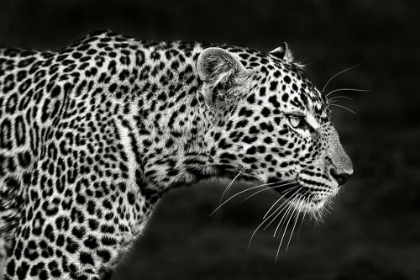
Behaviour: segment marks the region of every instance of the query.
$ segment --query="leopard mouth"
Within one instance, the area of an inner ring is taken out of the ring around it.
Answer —
[[[266,185],[273,190],[281,195],[284,199],[288,200],[292,200],[299,197],[306,197],[309,195],[305,192],[303,192],[304,187],[296,180],[287,180],[289,181],[280,180],[274,177],[270,177],[267,181]]]
[[[267,182],[270,188],[276,192],[290,204],[300,211],[305,212],[315,212],[323,208],[327,201],[329,197],[321,197],[315,192],[311,189],[300,184],[297,180],[287,181],[286,182],[275,178],[270,178]]]

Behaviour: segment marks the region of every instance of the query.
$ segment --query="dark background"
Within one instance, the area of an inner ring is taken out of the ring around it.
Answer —
[[[327,90],[343,88],[371,89],[370,93],[340,92],[355,100],[339,103],[352,109],[356,115],[334,106],[335,122],[346,150],[352,158],[355,172],[351,180],[334,200],[333,208],[321,224],[305,222],[299,233],[294,235],[287,252],[282,249],[276,263],[275,258],[278,242],[272,235],[274,228],[259,232],[248,251],[247,245],[253,231],[259,224],[265,212],[277,198],[275,194],[266,192],[251,200],[241,203],[242,199],[236,199],[221,209],[216,216],[208,216],[216,208],[227,182],[211,182],[175,191],[164,197],[141,239],[112,279],[370,279],[420,279],[420,144],[419,49],[420,1],[364,1],[282,1],[278,0],[242,1],[213,0],[153,1],[81,1],[59,0],[42,1],[0,0],[0,44],[22,48],[54,49],[64,47],[92,30],[105,28],[138,38],[161,40],[176,39],[214,41],[246,46],[267,51],[275,48],[283,41],[287,41],[297,59],[307,65],[308,74],[320,89],[331,76],[344,69],[362,63],[364,64],[335,78],[329,85]],[[235,184],[230,196],[246,187]]]

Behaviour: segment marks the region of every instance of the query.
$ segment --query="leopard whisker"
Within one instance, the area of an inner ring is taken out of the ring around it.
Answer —
[[[283,227],[286,220],[290,219],[290,216],[294,213],[295,209],[290,205],[289,206],[288,211],[286,211],[285,215],[282,217],[279,223],[276,228],[276,230],[273,236],[274,238],[277,234],[277,231],[279,234],[277,238],[278,240],[280,237],[280,232]]]
[[[289,245],[293,235],[294,230],[298,221],[300,210],[301,212],[300,208],[303,206],[299,206],[299,210],[298,208],[294,215],[294,224],[291,232],[290,235],[288,242],[286,246],[286,250],[285,251],[287,252]]]
[[[323,223],[326,227],[324,220],[323,221],[322,209],[320,209],[320,210],[313,213],[313,216],[317,224],[318,225],[320,224],[318,223]]]
[[[282,194],[281,196],[269,209],[263,217],[264,220],[266,217],[274,207],[280,200],[284,198],[284,197]],[[295,186],[285,191],[284,194],[285,195],[292,191],[298,187],[298,186],[299,185]],[[279,206],[281,206],[288,201],[286,200],[282,203],[283,204]]]
[[[358,89],[350,88],[339,88],[341,89],[337,89],[332,91],[327,94],[326,93],[326,98],[332,94],[336,92],[343,91],[347,91],[364,92],[369,92],[373,90]]]
[[[273,216],[277,213],[277,214],[271,221],[263,230],[264,230],[286,209],[287,203],[288,201],[286,200],[274,211],[269,215],[268,216],[268,212],[272,209],[274,205],[278,203],[278,201],[279,201],[285,197],[283,196],[281,196],[273,205],[265,215],[264,214],[263,220],[259,225],[254,231],[252,235],[248,244],[248,250],[249,250],[252,240],[259,228],[260,228]],[[293,190],[291,189],[287,191],[287,193]],[[298,186],[294,187],[295,188]]]
[[[280,198],[276,200],[266,213],[264,214],[263,219],[264,220],[274,207],[277,203],[283,199],[283,196],[280,196]],[[281,207],[285,202],[286,204],[287,200],[283,200],[285,201],[278,207]],[[276,209],[275,213],[277,211]]]
[[[272,214],[278,212],[276,216],[265,226],[263,230],[266,230],[277,218],[284,210],[289,209],[286,207],[290,207],[289,201],[287,200],[285,200]],[[269,218],[273,216],[271,214],[265,219],[267,222]],[[282,208],[284,209],[281,209]]]
[[[277,261],[279,252],[281,248],[285,234],[286,234],[287,228],[289,224],[292,217],[293,217],[293,213],[297,210],[295,208],[292,213],[291,213],[289,218],[286,224],[285,225],[282,237],[281,238],[281,239],[276,255],[275,261]],[[284,220],[285,221],[287,218]],[[279,225],[281,224],[280,222]],[[280,237],[280,234],[279,235]]]
[[[286,253],[291,242],[293,235],[295,232],[296,225],[298,224],[299,219],[299,215],[296,215],[295,220],[295,222],[293,226],[292,231],[287,244],[286,247]]]
[[[233,178],[225,189],[223,193],[219,202],[219,206],[221,204],[226,193],[228,192],[235,181],[242,173],[245,169],[246,168],[242,168],[237,175]]]
[[[217,207],[209,216],[213,215],[213,214],[228,202],[237,196],[248,191],[265,186],[276,184],[278,182],[273,182],[275,183],[268,183],[259,185],[252,187],[249,188],[235,194],[226,200]]]
[[[304,223],[304,221],[306,225],[308,224],[308,220],[305,222],[305,218],[307,213],[309,212],[305,211],[304,212],[304,213],[301,223],[298,234],[299,234],[301,228],[303,223]],[[302,205],[307,204],[308,204],[310,199],[308,198],[310,197],[305,198],[304,196],[302,204]],[[309,191],[310,193],[309,189],[305,194],[302,195],[305,196]],[[310,220],[310,216],[308,216],[309,218]]]
[[[277,188],[282,187],[296,183],[293,181],[289,181],[291,182],[286,182],[282,184],[278,185],[274,187],[268,187],[264,189],[258,191],[250,195],[242,201],[245,201],[254,196],[264,191],[268,190],[272,190]]]
[[[305,195],[311,190],[307,190],[305,193],[296,195],[293,199],[291,205],[294,204],[298,204],[298,207],[294,209],[289,218],[285,226],[283,233],[276,256],[276,260],[277,262],[278,255],[280,250],[283,243],[284,238],[288,228],[288,226],[292,218],[295,220],[291,231],[285,251],[287,252],[292,237],[299,218],[299,213],[304,212],[304,217],[306,213],[306,212],[301,209],[304,207],[304,203],[306,202]],[[284,220],[279,222],[278,228],[280,224],[286,221],[286,219],[282,219],[284,218],[284,217],[281,219]],[[303,217],[302,220],[303,222]]]
[[[298,231],[297,236],[299,236],[300,231],[303,224],[304,220],[306,216],[306,213],[308,212],[304,211],[302,212],[304,213],[302,218],[301,221]],[[302,201],[305,202],[305,201],[306,200]]]
[[[330,106],[334,104],[339,104],[339,102],[343,101],[341,100],[333,100],[335,101],[328,102],[328,106]]]
[[[279,229],[284,221],[286,220],[289,213],[291,209],[293,209],[292,203],[295,201],[295,196],[296,198],[297,193],[290,199],[290,203],[287,205],[288,207],[285,213],[279,222],[275,230],[273,237],[275,237],[276,236]]]
[[[336,104],[331,104],[329,105],[339,107],[348,111],[356,115],[356,113],[350,109],[344,106]]]
[[[303,220],[305,216],[306,212],[302,210],[305,200],[306,199],[300,200],[299,201],[299,206],[298,210],[296,214],[294,226],[293,226],[288,243],[286,247],[286,252],[288,248],[293,235],[293,233],[298,221],[299,215],[302,212],[304,212],[304,215],[302,219]],[[302,196],[304,199],[304,195],[310,191],[308,189]],[[300,232],[300,227],[299,230]],[[301,224],[302,226],[302,223]],[[299,235],[299,232],[298,233]]]
[[[333,105],[331,104],[336,104],[343,101],[344,100],[349,99],[347,100],[353,101],[353,99],[348,98],[344,98],[345,96],[337,98],[333,98],[327,101],[328,106]]]
[[[346,96],[335,96],[329,99],[329,101],[331,101],[341,99],[345,99],[353,101],[355,100],[351,98]]]
[[[284,205],[286,206],[289,202],[289,200],[282,195],[281,199],[282,198],[286,199],[284,201],[274,212],[277,212],[279,208],[283,206]],[[268,219],[269,217],[266,218],[266,217],[270,212],[272,208],[271,206],[270,208],[264,216],[263,219]],[[296,188],[299,186],[297,186],[295,187],[290,189],[286,192],[283,194],[285,195],[292,191]],[[278,216],[277,216],[263,229],[265,230]]]
[[[356,65],[341,71],[331,77],[324,86],[321,92],[323,93],[328,85],[333,79],[341,74],[358,67],[364,63],[359,63],[361,64]]]
[[[254,231],[253,234],[252,234],[248,244],[248,250],[249,250],[251,243],[253,239],[253,238],[258,230],[274,215],[278,212],[278,213],[271,221],[268,225],[270,225],[283,211],[287,209],[281,205],[265,219],[264,219]],[[263,230],[264,230],[268,227],[266,226]],[[286,205],[287,207],[287,204]],[[281,209],[282,208],[284,209]]]

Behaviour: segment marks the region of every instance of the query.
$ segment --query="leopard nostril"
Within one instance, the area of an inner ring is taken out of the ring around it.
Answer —
[[[351,176],[352,174],[352,172],[348,173],[349,172],[343,172],[337,173],[337,171],[333,168],[331,169],[330,170],[330,175],[338,182],[339,186],[340,186],[346,183]]]

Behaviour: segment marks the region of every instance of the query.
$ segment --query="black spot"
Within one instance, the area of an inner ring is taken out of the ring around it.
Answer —
[[[109,233],[111,234],[115,232],[115,228],[113,226],[109,225],[102,225],[100,229],[102,233]]]
[[[15,272],[15,263],[14,259],[11,259],[7,264],[6,271],[8,276],[14,276]]]
[[[135,201],[135,196],[133,192],[128,192],[127,194],[127,198],[130,205],[134,205]]]
[[[274,127],[270,124],[272,123],[267,123],[269,124],[262,122],[264,123],[260,123],[260,128],[263,130],[267,130],[268,132],[272,132],[274,131]]]
[[[18,267],[16,273],[18,277],[19,280],[27,279],[26,278],[26,276],[29,269],[29,267],[28,263],[24,261],[24,262],[21,263],[20,267]]]
[[[112,204],[110,200],[109,199],[105,199],[102,204],[104,208],[108,209],[112,209]]]
[[[109,262],[111,258],[111,255],[109,251],[107,250],[99,250],[96,252],[99,257],[101,257],[104,263]]]
[[[220,138],[222,134],[220,133],[222,132],[217,132],[216,134],[215,132],[214,139],[216,141],[218,141]]]
[[[284,168],[288,166],[288,162],[282,162],[280,165],[280,167]]]
[[[244,127],[248,124],[248,120],[246,119],[244,119],[240,121],[236,124],[235,129],[236,127],[236,129]]]
[[[25,258],[30,260],[33,261],[39,257],[39,255],[37,251],[36,250],[32,250],[28,248],[25,248],[24,253]]]
[[[258,134],[260,132],[259,129],[258,130],[256,126],[252,126],[249,130],[249,133],[252,134]]]
[[[114,238],[106,236],[105,236],[103,237],[102,237],[101,241],[103,245],[107,245],[109,246],[116,245],[117,243],[117,242]]]
[[[12,130],[12,126],[11,121],[7,118],[6,117],[0,125],[0,146],[2,149],[6,149],[11,150],[12,148],[12,138],[11,134]]]
[[[276,81],[274,81],[270,83],[270,89],[271,91],[275,91],[277,88],[278,82]]]
[[[89,200],[88,203],[88,205],[87,210],[89,214],[93,215],[95,212],[96,211],[95,204],[93,201]]]
[[[89,235],[84,242],[84,245],[89,248],[92,249],[96,249],[99,245],[97,240],[95,236]]]
[[[268,136],[268,138],[267,136],[264,140],[264,143],[269,144],[271,144],[273,142],[272,138]]]
[[[242,161],[245,163],[254,163],[258,161],[256,158],[252,157],[244,157]]]
[[[109,90],[110,93],[114,93],[117,87],[117,84],[114,83],[110,85],[108,90]]]
[[[93,266],[94,266],[94,261],[92,257],[89,253],[85,252],[81,252],[80,255],[79,259],[82,264],[89,264]]]
[[[48,265],[48,267],[52,276],[56,277],[60,277],[61,275],[61,273],[59,269],[58,264],[56,261],[51,261]]]
[[[83,238],[84,235],[86,230],[85,229],[84,227],[78,227],[74,226],[72,230],[72,234],[79,239]]]
[[[265,153],[266,149],[264,146],[258,146],[258,152],[261,153]]]
[[[253,104],[255,103],[255,96],[256,95],[252,94],[247,98],[248,103]]]
[[[7,177],[5,180],[6,186],[11,189],[14,190],[18,189],[20,185],[20,181],[19,181],[13,177]]]
[[[81,205],[85,204],[86,200],[84,196],[81,194],[77,194],[76,198],[76,202],[79,204],[83,204]]]
[[[220,157],[222,159],[226,159],[235,160],[236,158],[236,156],[232,154],[228,153],[222,153]]]
[[[263,88],[260,88],[259,94],[261,97],[265,96],[266,92],[266,88],[265,87],[261,87]]]
[[[279,138],[277,140],[280,146],[283,146],[287,144],[288,143],[287,139]]]
[[[242,140],[244,142],[248,144],[250,144],[256,141],[257,139],[256,135],[255,137],[250,137],[246,135]]]
[[[124,69],[124,71],[123,69],[119,75],[119,79],[120,81],[124,81],[129,75],[129,71]]]
[[[48,224],[45,229],[44,232],[44,236],[45,236],[52,242],[56,241],[55,240],[55,236],[53,231],[53,227],[49,224]]]
[[[13,93],[6,102],[5,111],[12,115],[15,113],[18,101],[18,97],[16,93]]]
[[[279,108],[280,107],[280,103],[277,101],[277,97],[274,95],[269,98],[269,102],[273,104],[275,108]]]
[[[18,160],[19,164],[22,168],[26,168],[30,165],[31,161],[31,156],[29,152],[28,151],[24,151],[24,152],[18,154]]]
[[[66,238],[67,245],[65,249],[70,253],[74,253],[79,249],[79,245],[75,242],[69,237]]]
[[[57,245],[61,247],[62,245],[63,247],[65,239],[64,237],[61,233],[57,238],[56,243]]]
[[[59,86],[55,86],[51,93],[51,97],[53,98],[57,97],[60,93],[61,92],[61,88]]]
[[[228,148],[232,147],[232,145],[228,143],[227,143],[225,139],[221,139],[218,145],[219,148],[224,149],[230,149]]]
[[[253,147],[248,148],[246,152],[246,154],[251,154],[252,155],[256,153],[256,147],[252,146]]]
[[[265,106],[261,112],[264,117],[268,117],[271,113],[271,111],[266,107]]]

